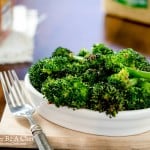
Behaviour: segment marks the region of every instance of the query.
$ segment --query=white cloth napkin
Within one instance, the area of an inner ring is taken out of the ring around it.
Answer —
[[[37,10],[29,9],[22,5],[18,5],[13,8],[13,22],[11,32],[8,36],[4,41],[0,43],[0,64],[23,63],[21,62],[32,62],[33,60],[34,41],[34,36],[36,32],[37,26],[42,19],[43,21],[43,16],[41,17],[38,16],[38,14]]]
[[[24,34],[17,32],[12,31],[8,37],[0,44],[0,64],[14,63],[27,62],[32,62],[33,60],[33,53],[34,45],[33,38],[31,38],[27,36]]]

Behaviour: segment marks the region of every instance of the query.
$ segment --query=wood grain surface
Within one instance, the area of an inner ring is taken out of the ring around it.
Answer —
[[[117,137],[99,136],[96,135],[83,133],[68,129],[60,126],[48,121],[41,117],[37,114],[35,114],[34,117],[36,120],[41,126],[43,130],[48,138],[49,142],[55,149],[59,149],[80,150],[97,150],[101,149],[104,150],[129,150],[133,149],[140,150],[149,150],[150,148],[150,132],[145,133],[132,136]],[[1,121],[0,132],[0,146],[14,147],[21,148],[34,148],[36,147],[29,129],[29,125],[26,119],[20,118],[15,118],[9,111],[8,107],[6,107]]]

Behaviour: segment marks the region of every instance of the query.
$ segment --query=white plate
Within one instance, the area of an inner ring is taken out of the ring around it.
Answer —
[[[70,108],[66,107],[57,107],[53,104],[48,104],[47,100],[43,98],[43,95],[36,90],[30,83],[28,74],[26,74],[25,79],[25,86],[30,93],[34,104],[35,104],[37,108],[37,112],[46,119],[59,125],[70,129],[82,132],[99,135],[112,136],[125,136],[139,134],[150,130],[150,108],[146,109],[127,111],[122,111],[118,113],[116,117],[110,118],[104,113],[99,113],[99,112],[86,109],[82,109],[74,110]]]

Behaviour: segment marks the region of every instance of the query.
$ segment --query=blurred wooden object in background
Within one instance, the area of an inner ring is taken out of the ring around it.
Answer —
[[[105,12],[108,14],[116,16],[130,20],[131,20],[147,24],[150,24],[150,0],[104,0]]]
[[[110,15],[106,15],[105,18],[105,35],[106,41],[110,42],[110,43],[119,45],[123,47],[129,47],[134,49],[137,51],[138,51],[147,56],[150,56],[150,25],[146,24],[139,23],[125,19],[117,17],[112,16]]]

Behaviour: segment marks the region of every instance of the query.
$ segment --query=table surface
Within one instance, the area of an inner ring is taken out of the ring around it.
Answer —
[[[56,0],[47,0],[43,1],[39,0],[16,0],[16,5],[21,4],[31,9],[36,9],[41,17],[43,15],[45,19],[38,26],[34,40],[34,58],[33,63],[40,59],[44,57],[49,57],[54,50],[56,48],[60,46],[65,47],[70,49],[76,53],[82,48],[86,48],[90,49],[94,43],[104,43],[113,48],[118,49],[127,47],[131,47],[149,57],[150,53],[149,49],[150,29],[150,25],[145,25],[141,23],[133,22],[129,20],[123,19],[113,16],[106,14],[103,7],[103,0]],[[0,71],[11,69],[15,69],[20,79],[22,80],[28,69],[32,64],[27,62],[25,63],[10,64],[4,65],[0,65]],[[5,106],[5,102],[1,86],[0,87],[0,118],[2,115],[2,113]],[[9,148],[3,148],[3,150],[7,150]]]

